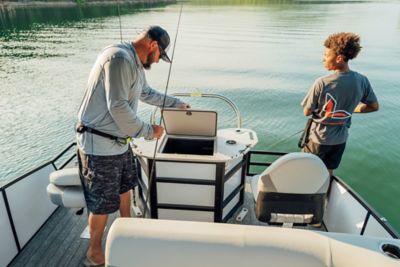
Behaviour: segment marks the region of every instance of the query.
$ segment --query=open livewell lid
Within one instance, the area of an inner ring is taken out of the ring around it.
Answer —
[[[163,116],[163,120],[166,133],[170,135],[179,135],[196,136],[215,137],[217,130],[217,111],[201,110],[193,110],[171,109],[164,109]]]

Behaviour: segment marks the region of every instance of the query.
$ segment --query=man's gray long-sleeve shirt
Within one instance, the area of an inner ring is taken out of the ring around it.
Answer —
[[[153,130],[150,124],[144,122],[137,116],[138,100],[140,100],[151,105],[162,106],[164,95],[151,88],[147,83],[143,66],[138,57],[132,44],[126,42],[122,44],[106,47],[98,57],[90,73],[85,95],[78,113],[78,122],[86,126],[111,135],[124,138],[129,137],[138,137],[153,138]],[[77,133],[77,140],[78,146],[85,154],[100,155],[118,155],[126,152],[128,145],[120,144],[110,139],[90,133],[86,132],[82,134]],[[182,102],[178,99],[173,97],[167,96],[165,106],[169,107],[173,107]]]

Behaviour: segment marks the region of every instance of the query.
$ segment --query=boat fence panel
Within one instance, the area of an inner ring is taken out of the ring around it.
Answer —
[[[230,219],[226,217],[233,209],[240,201],[240,193],[239,193],[226,205],[227,206],[223,208],[223,212],[222,216],[223,220],[228,219]]]
[[[8,200],[17,235],[21,248],[25,245],[38,230],[49,217],[57,207],[56,205],[52,204],[48,197],[46,189],[49,182],[49,174],[56,169],[50,164],[48,164],[24,178],[16,183],[5,189],[7,194]]]
[[[364,222],[368,212],[347,190],[335,180],[333,180],[331,186],[329,200],[324,216],[324,222],[326,227],[329,232],[338,232],[345,233],[360,234],[364,224]]]
[[[215,174],[216,168],[215,164],[195,163],[180,163],[178,169],[175,162],[164,162],[156,161],[157,176],[167,177],[171,177],[177,179],[181,178],[188,179],[215,180]]]
[[[4,193],[0,190],[0,227],[1,231],[0,246],[0,266],[7,266],[13,258],[17,255],[18,251],[17,246],[15,241],[10,223],[9,216],[8,216],[4,200],[2,193]]]
[[[190,205],[211,206],[211,207],[215,205],[214,200],[215,190],[215,186],[205,185],[179,184],[175,183],[163,183],[157,182],[157,195],[158,203],[168,204],[183,205]],[[176,193],[179,192],[179,194]]]
[[[225,182],[224,187],[224,198],[222,199],[226,200],[229,195],[239,186],[241,185],[241,179],[242,169],[241,169],[234,174],[233,174],[231,178]],[[235,162],[235,166],[237,163],[239,162]]]
[[[240,163],[243,159],[243,156],[239,156],[241,157],[238,157],[232,160],[226,162],[225,167],[226,165],[225,169],[225,173],[227,173],[232,170],[232,169],[236,167],[236,165]]]
[[[382,225],[372,216],[369,217],[369,218],[363,234],[363,235],[376,237],[391,238],[393,238],[392,237]]]
[[[169,209],[165,209],[159,208],[158,211],[158,217],[159,219],[170,220],[179,220],[192,221],[209,222],[213,222],[214,220],[214,212],[210,211],[185,210]]]

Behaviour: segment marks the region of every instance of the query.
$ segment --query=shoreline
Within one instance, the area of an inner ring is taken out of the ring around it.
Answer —
[[[24,2],[10,1],[0,1],[0,8],[10,8],[35,7],[60,7],[91,6],[100,6],[115,5],[118,3],[122,5],[148,4],[173,4],[177,2],[176,0],[117,0],[93,1],[87,0],[83,0],[80,3],[79,0],[75,1],[28,1]]]

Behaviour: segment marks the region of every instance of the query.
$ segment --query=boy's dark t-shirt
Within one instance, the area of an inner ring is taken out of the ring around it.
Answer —
[[[378,101],[367,77],[355,71],[349,71],[344,73],[336,73],[318,78],[315,82],[302,102],[301,105],[311,111],[314,122],[311,126],[309,139],[313,142],[324,145],[335,145],[345,143],[348,136],[348,129],[351,124],[351,116],[356,106],[361,102],[367,105]]]

